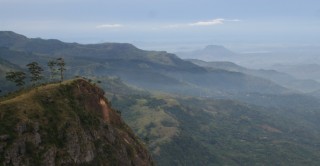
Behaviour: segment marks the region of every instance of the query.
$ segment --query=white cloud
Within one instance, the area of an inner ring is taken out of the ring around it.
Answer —
[[[119,24],[104,24],[96,26],[96,28],[100,28],[98,29],[105,28],[118,28],[125,27],[123,25]]]
[[[184,26],[186,25],[180,24],[169,24],[171,25],[166,25],[162,27],[165,28],[169,28],[167,29],[174,28],[179,28]]]
[[[215,25],[224,24],[226,22],[238,22],[242,21],[238,19],[226,20],[228,19],[219,18],[217,19],[215,19],[207,21],[201,21],[193,23],[187,24],[190,26],[211,26]]]
[[[221,18],[217,18],[219,19],[215,19],[207,21],[200,21],[192,23],[178,24],[172,24],[164,26],[162,27],[165,28],[169,28],[167,29],[174,28],[191,27],[198,26],[211,26],[225,24],[225,22],[239,22],[242,20],[235,19],[229,20]]]
[[[235,22],[240,22],[242,20],[237,19],[233,19],[231,20],[226,20],[224,21]]]
[[[224,24],[225,20],[226,19],[219,19],[221,18],[207,21],[201,21],[193,23],[187,24],[190,26],[210,26],[215,25]]]

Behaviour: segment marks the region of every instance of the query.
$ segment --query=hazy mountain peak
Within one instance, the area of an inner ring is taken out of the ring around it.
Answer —
[[[230,58],[238,54],[228,49],[223,46],[219,45],[208,45],[202,49],[196,50],[189,52],[178,52],[177,55],[182,58],[187,59],[196,59],[208,61],[229,61],[229,57]]]
[[[18,34],[12,31],[0,31],[0,36],[3,37],[15,37],[26,38],[26,37],[20,34]]]
[[[212,49],[227,49],[223,46],[219,45],[208,45],[203,49],[207,50]]]
[[[17,43],[17,41],[19,42],[28,40],[28,38],[22,35],[15,33],[11,31],[0,31],[0,46],[5,47],[9,47]]]
[[[217,45],[209,45],[204,48],[204,49],[196,51],[194,52],[199,52],[203,54],[210,54],[214,55],[227,56],[231,56],[235,54],[235,53],[228,49],[223,46]]]

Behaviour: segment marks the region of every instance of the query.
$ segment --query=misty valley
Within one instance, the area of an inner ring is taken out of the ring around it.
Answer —
[[[289,58],[289,54],[281,53],[273,53],[263,57],[260,53],[237,53],[222,46],[214,45],[204,46],[204,49],[186,52],[169,53],[165,51],[147,51],[126,43],[112,43],[90,44],[67,43],[54,39],[30,38],[11,31],[0,31],[0,91],[0,165],[140,165],[287,165],[318,165],[320,161],[320,62],[307,60],[319,58],[312,54],[289,64],[277,61],[275,57]],[[21,88],[6,79],[6,73],[14,71],[28,72],[26,64],[36,61],[43,69],[43,79],[35,86],[28,82]],[[52,83],[48,62],[58,58],[63,58],[65,63],[64,82],[60,83],[56,80]]]

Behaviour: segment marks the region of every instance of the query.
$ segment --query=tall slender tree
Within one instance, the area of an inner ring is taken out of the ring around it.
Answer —
[[[52,82],[55,78],[57,73],[57,69],[56,68],[57,62],[54,60],[50,60],[47,64],[50,70],[50,78]]]
[[[16,86],[20,87],[24,85],[25,83],[26,74],[24,72],[18,71],[13,72],[11,71],[12,72],[7,72],[6,75],[6,79],[9,81],[16,83]]]
[[[43,78],[42,73],[43,69],[41,68],[37,62],[32,62],[26,65],[27,66],[29,71],[31,75],[30,80],[33,84],[33,86],[40,80]]]
[[[58,58],[56,61],[57,67],[58,65],[58,70],[60,73],[60,79],[61,77],[60,82],[62,82],[64,78],[63,72],[67,69],[65,69],[65,63],[63,58]]]

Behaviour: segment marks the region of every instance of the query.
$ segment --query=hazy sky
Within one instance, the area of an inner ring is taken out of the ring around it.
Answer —
[[[141,47],[149,49],[180,49],[191,46],[200,47],[209,44],[217,44],[230,46],[236,48],[249,45],[256,46],[291,45],[320,45],[320,0],[314,0],[0,0],[0,30],[10,30],[31,37],[54,38],[70,42],[90,43],[109,42],[124,42],[133,43]]]

